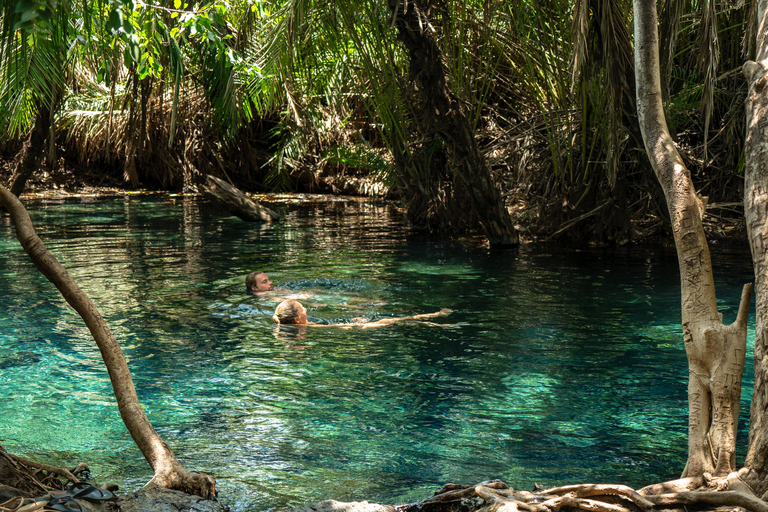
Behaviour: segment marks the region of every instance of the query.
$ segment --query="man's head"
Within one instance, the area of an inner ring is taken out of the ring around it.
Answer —
[[[263,272],[257,271],[248,274],[246,278],[246,290],[256,292],[264,292],[273,290],[273,284],[267,275]]]

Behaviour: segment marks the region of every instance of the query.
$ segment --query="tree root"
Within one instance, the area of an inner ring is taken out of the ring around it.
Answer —
[[[146,486],[158,486],[167,488],[202,497],[206,499],[212,499],[216,497],[215,480],[213,476],[201,473],[195,473],[187,471],[178,463],[174,463],[170,469],[156,471],[155,476],[148,482]]]
[[[35,512],[45,507],[46,502],[42,501],[38,501],[32,498],[18,497],[9,500],[3,503],[0,503],[0,512]]]
[[[560,496],[570,496],[578,498],[587,498],[597,496],[620,496],[629,500],[644,510],[653,508],[654,504],[636,491],[628,486],[618,485],[592,484],[577,485],[565,486],[546,490],[546,494],[554,494]]]
[[[671,505],[712,505],[717,506],[740,507],[753,512],[768,512],[768,503],[764,502],[756,497],[747,494],[743,492],[733,491],[693,491],[670,494],[653,495],[647,497],[656,507],[661,508]]]
[[[642,493],[624,485],[589,484],[564,486],[535,492],[514,490],[501,481],[484,482],[473,486],[448,484],[430,497],[415,503],[396,507],[397,512],[561,512],[566,511],[603,512],[646,512],[684,508],[711,509],[715,507],[741,508],[751,512],[768,512],[768,504],[740,488],[724,488],[723,483],[727,479],[717,479],[719,491],[707,490],[708,479],[703,478],[674,481],[643,488]],[[689,489],[697,483],[699,490],[687,490],[679,492],[669,492],[670,489]],[[651,488],[662,492],[650,493]]]
[[[51,474],[54,474],[66,479],[68,482],[79,483],[80,481],[73,473],[65,469],[36,462],[3,451],[0,452],[3,456],[23,465],[41,470]],[[76,469],[76,473],[83,465],[87,469],[87,465],[81,464]]]
[[[54,490],[62,490],[68,482],[76,483],[80,481],[75,475],[87,470],[86,464],[81,464],[71,472],[66,469],[39,463],[9,453],[0,445],[0,476],[5,484],[24,494],[31,495],[44,493]],[[63,483],[60,478],[66,479]]]

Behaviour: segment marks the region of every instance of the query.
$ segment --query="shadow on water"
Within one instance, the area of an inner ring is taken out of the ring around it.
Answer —
[[[641,248],[579,251],[530,247],[496,253],[469,243],[441,241],[410,231],[394,208],[360,201],[276,204],[285,221],[271,226],[252,225],[224,216],[210,204],[190,199],[128,197],[33,207],[30,212],[45,243],[99,307],[127,355],[143,405],[152,423],[189,469],[216,474],[223,502],[240,511],[273,510],[329,498],[398,504],[423,498],[448,482],[470,484],[497,477],[517,488],[585,482],[609,482],[638,486],[679,476],[686,455],[686,359],[681,343],[678,272],[674,251]],[[118,417],[109,381],[91,337],[80,320],[26,258],[7,223],[0,224],[0,425],[0,437],[8,450],[68,466],[87,460],[99,482],[116,481],[125,492],[145,484],[151,473]],[[252,270],[265,270],[276,283],[312,296],[302,299],[314,321],[333,323],[364,315],[372,319],[454,309],[441,328],[405,323],[378,330],[274,329],[270,319],[278,300],[244,294],[244,276]],[[713,251],[720,306],[727,322],[735,317],[742,284],[752,279],[748,248]],[[752,376],[746,375],[741,419],[747,418]]]

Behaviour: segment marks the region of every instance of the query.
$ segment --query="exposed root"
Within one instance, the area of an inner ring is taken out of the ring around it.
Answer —
[[[495,491],[479,484],[474,489],[478,497],[482,498],[486,504],[481,510],[485,512],[517,512],[521,510],[527,512],[547,512],[547,509],[543,505],[532,503],[532,499],[528,500],[528,496],[516,496],[514,490],[512,493]],[[526,493],[532,497],[533,493]]]
[[[17,497],[0,504],[0,512],[32,512],[40,509],[45,506],[45,502],[34,500],[36,499],[21,497]]]
[[[642,489],[642,493],[624,485],[589,484],[565,486],[532,492],[515,490],[498,480],[470,486],[448,484],[432,496],[416,503],[396,507],[398,512],[568,512],[576,511],[593,512],[650,512],[656,510],[685,509],[711,510],[716,507],[740,508],[750,512],[768,512],[768,505],[748,491],[743,491],[744,486],[723,487],[728,483],[741,482],[735,473],[726,478],[718,479],[712,485],[725,490],[716,491],[707,489],[707,478],[687,478],[646,487]],[[669,492],[670,489],[690,489],[685,491]],[[649,492],[652,490],[662,491],[658,493]]]
[[[29,496],[47,493],[52,490],[59,490],[64,488],[66,484],[70,482],[75,483],[80,481],[73,473],[78,474],[83,471],[87,471],[87,466],[81,464],[72,472],[65,469],[35,462],[9,453],[0,445],[0,482],[17,490],[20,494]]]
[[[678,492],[685,492],[692,491],[701,487],[704,485],[704,481],[703,477],[688,477],[679,479],[655,484],[644,487],[637,492],[644,496]]]
[[[565,496],[557,497],[547,501],[542,504],[546,509],[554,511],[559,511],[565,508],[583,510],[587,512],[632,512],[629,508],[618,505],[588,499],[578,498],[567,495]]]
[[[591,484],[584,484],[582,485],[573,485],[560,487],[546,490],[545,494],[554,494],[560,496],[572,496],[578,498],[588,498],[596,496],[604,496],[609,495],[620,496],[628,499],[644,510],[653,508],[654,504],[645,498],[635,490],[627,486],[619,485]]]
[[[206,499],[214,499],[217,493],[215,489],[215,479],[213,476],[201,473],[195,473],[186,471],[179,463],[172,465],[172,469],[165,471],[158,471],[152,479],[148,482],[147,486],[158,486],[180,491],[185,493],[202,497]]]
[[[647,498],[654,503],[655,507],[662,508],[674,505],[707,505],[735,507],[740,507],[753,512],[768,512],[768,503],[764,502],[756,497],[742,492],[732,491],[696,491],[692,492],[686,492],[648,496]]]
[[[35,468],[44,471],[48,473],[57,475],[64,478],[69,482],[75,483],[79,483],[80,481],[73,473],[65,469],[36,462],[8,453],[3,450],[2,455],[16,462],[32,468]],[[80,464],[76,469],[80,468],[84,465],[87,470],[86,464]]]

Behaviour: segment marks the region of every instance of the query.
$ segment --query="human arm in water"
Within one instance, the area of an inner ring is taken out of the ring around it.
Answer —
[[[273,323],[285,325],[287,324],[323,327],[356,328],[370,328],[381,327],[392,324],[397,322],[406,321],[418,322],[433,325],[437,325],[425,321],[429,319],[450,314],[453,310],[445,308],[435,313],[421,314],[411,316],[395,318],[384,318],[376,321],[370,322],[360,319],[351,323],[335,324],[320,324],[308,321],[307,316],[307,309],[295,299],[286,299],[278,305],[272,318]]]
[[[429,319],[447,315],[453,312],[451,309],[445,308],[437,312],[425,314],[420,314],[406,317],[388,318],[384,318],[370,322],[363,319],[353,319],[352,323],[330,324],[318,324],[310,322],[306,325],[321,327],[335,327],[345,329],[360,328],[364,329],[381,327],[404,321],[408,321],[435,326],[440,325],[424,321]]]

